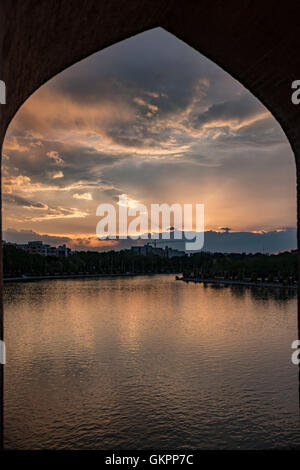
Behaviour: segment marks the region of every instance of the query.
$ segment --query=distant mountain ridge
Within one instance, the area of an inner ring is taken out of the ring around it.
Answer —
[[[279,230],[275,230],[263,232],[231,232],[205,231],[203,251],[219,252],[254,253],[258,252],[265,253],[275,253],[297,249],[297,233],[296,228],[292,227]],[[30,230],[24,230],[18,231],[14,229],[8,229],[3,231],[3,238],[7,241],[17,243],[26,243],[33,240],[39,240],[54,245],[66,244],[76,250],[104,251],[125,249],[135,245],[144,245],[148,240],[115,240],[113,244],[102,241],[97,242],[96,237],[93,238],[93,244],[91,244],[91,238],[72,238],[65,236],[55,236],[40,234]],[[163,240],[164,245],[172,245],[176,243],[176,249],[184,249],[185,238],[181,240]],[[173,232],[170,237],[174,237]]]

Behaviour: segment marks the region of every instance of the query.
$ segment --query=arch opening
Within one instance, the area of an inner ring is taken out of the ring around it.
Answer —
[[[84,216],[84,205],[97,200],[92,193],[97,184],[105,186],[101,194],[105,203],[120,194],[127,193],[131,199],[151,201],[151,183],[162,188],[157,202],[173,203],[176,199],[176,190],[182,196],[188,189],[177,184],[181,174],[190,179],[189,195],[184,201],[195,199],[191,194],[198,194],[200,185],[207,196],[202,202],[206,204],[206,230],[217,230],[221,227],[229,227],[234,231],[267,232],[294,228],[296,224],[295,181],[291,150],[282,131],[269,112],[254,97],[229,75],[203,56],[161,28],[156,28],[127,40],[91,56],[53,79],[36,92],[22,108],[10,128],[4,149],[4,159],[15,148],[17,164],[4,179],[4,193],[8,204],[15,204],[17,218],[26,206],[23,229],[31,230],[28,214],[31,206],[39,232],[44,211],[49,219],[43,231],[51,229],[52,220],[59,216],[58,206],[50,200],[57,190],[60,202],[69,193],[68,206],[77,205],[76,211],[66,215],[69,223]],[[215,203],[222,188],[223,194],[221,206],[217,211]],[[132,174],[124,185],[119,183],[131,167]],[[205,177],[206,173],[211,175],[212,185],[208,188]],[[94,233],[95,217],[89,225],[88,233]],[[286,244],[272,249],[279,252],[290,247]],[[86,184],[74,184],[74,179],[80,182],[82,176],[87,178]],[[30,159],[25,157],[28,142],[30,146]],[[36,197],[43,193],[41,185],[45,186],[45,199]],[[13,184],[18,188],[14,196],[10,190]],[[5,171],[14,164],[7,160]],[[164,187],[164,178],[168,180],[168,192]],[[44,141],[39,138],[44,132],[48,136]],[[280,213],[280,222],[276,223],[276,212]],[[26,200],[26,195],[31,193],[33,200]],[[243,204],[235,203],[242,195]],[[18,164],[25,169],[18,174]],[[31,176],[35,161],[38,165]],[[170,179],[170,166],[174,172]],[[248,188],[253,196],[248,198]],[[47,213],[48,206],[53,215]],[[68,161],[69,154],[74,161]],[[134,189],[134,181],[139,182]]]

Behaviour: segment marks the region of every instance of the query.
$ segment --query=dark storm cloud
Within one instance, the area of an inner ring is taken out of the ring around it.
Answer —
[[[239,124],[257,116],[261,113],[266,113],[266,111],[262,104],[261,104],[250,95],[245,93],[241,96],[233,100],[228,100],[220,103],[212,104],[205,112],[192,117],[192,125],[197,128],[200,128],[205,125],[215,123],[227,121]]]
[[[49,244],[53,245],[57,245],[70,242],[70,238],[68,237],[51,236],[47,235],[42,235],[32,230],[16,230],[12,228],[9,228],[3,232],[3,236],[5,240],[13,243],[24,244],[30,241],[42,241]]]
[[[185,107],[191,98],[193,86],[205,68],[205,64],[200,55],[186,45],[162,30],[156,29],[137,36],[108,48],[101,52],[101,55],[96,54],[78,64],[75,76],[70,68],[58,77],[55,86],[64,93],[75,99],[83,102],[99,100],[126,95],[136,96],[140,94],[152,104],[157,104],[157,100],[162,104],[168,105],[173,109],[177,107]],[[90,70],[86,75],[86,68]]]
[[[25,198],[18,196],[10,194],[5,194],[5,192],[3,195],[3,199],[4,203],[11,204],[18,206],[25,207],[23,208],[41,209],[46,210],[48,207],[44,204],[40,202],[35,202],[27,200]]]
[[[233,146],[242,147],[247,146],[263,148],[267,148],[274,145],[286,145],[280,127],[275,123],[273,118],[270,116],[268,118],[256,121],[248,125],[246,125],[232,132],[228,132],[227,128],[219,128],[221,135],[216,137],[212,145],[225,146],[233,148]]]
[[[148,109],[146,105],[157,107],[157,112],[153,114],[155,119],[162,119],[170,114],[184,112],[195,99],[198,104],[198,113],[193,119],[195,125],[213,118],[219,112],[228,117],[245,117],[260,109],[261,105],[253,96],[247,96],[231,101],[234,94],[240,93],[240,86],[229,77],[224,80],[224,72],[184,43],[160,29],[156,29],[137,36],[107,49],[86,59],[76,66],[76,74],[70,69],[62,73],[53,84],[54,88],[75,101],[86,104],[98,102],[99,106],[108,100],[117,105],[123,101],[130,102],[142,118],[147,116]],[[122,140],[123,145],[140,145],[140,140],[133,137],[122,138],[120,132],[109,132],[110,135]],[[203,109],[203,115],[199,113],[199,108]],[[222,102],[215,105],[215,101]],[[141,104],[142,99],[146,104]]]
[[[77,64],[76,73],[69,69],[58,77],[53,87],[76,102],[85,104],[98,102],[99,106],[108,101],[120,108],[125,102],[135,109],[132,119],[120,123],[116,116],[115,125],[107,126],[106,133],[115,143],[127,147],[154,147],[168,141],[174,135],[171,122],[164,122],[167,118],[181,120],[186,132],[193,128],[198,129],[216,122],[216,127],[220,128],[220,121],[225,121],[217,138],[218,142],[227,142],[234,138],[227,128],[231,123],[240,124],[266,111],[259,101],[243,90],[239,84],[208,60],[182,42],[159,28],[137,36],[107,49]],[[237,137],[235,142],[247,140],[247,129],[242,133],[236,128]],[[184,137],[178,132],[176,138],[179,143]]]
[[[102,169],[106,166],[112,166],[124,159],[124,155],[112,155],[108,153],[97,151],[92,147],[76,145],[65,145],[61,142],[44,140],[40,145],[28,146],[28,139],[20,137],[18,141],[20,145],[20,148],[9,150],[10,161],[13,161],[13,168],[10,169],[11,174],[21,173],[23,175],[30,177],[33,183],[52,184],[63,187],[77,180],[96,181],[101,174]],[[62,173],[63,177],[57,177],[58,172]]]
[[[124,152],[132,152],[132,148],[140,149],[145,148],[151,149],[169,144],[172,139],[178,144],[187,141],[193,141],[192,130],[215,124],[220,131],[216,138],[219,143],[231,141],[235,136],[228,128],[232,122],[238,124],[253,118],[264,111],[263,106],[230,77],[208,60],[185,44],[161,29],[155,29],[118,44],[90,57],[62,73],[47,85],[53,95],[51,99],[59,101],[68,99],[79,108],[75,116],[70,116],[63,102],[61,112],[55,114],[48,124],[55,129],[67,131],[71,128],[89,134],[91,123],[87,123],[89,108],[100,115],[95,115],[92,121],[93,132],[103,134],[115,144],[123,147]],[[23,117],[23,126],[27,130],[29,125],[41,129],[40,121],[32,115]],[[242,132],[236,128],[236,142],[247,140],[247,128]],[[88,157],[84,148],[85,158],[75,161],[76,154],[70,156],[82,169]],[[34,159],[28,160],[32,162],[30,170],[34,172],[36,167]],[[20,135],[22,116],[15,132]],[[110,117],[105,112],[109,102]],[[127,119],[121,117],[123,108]],[[219,122],[223,120],[223,128]]]

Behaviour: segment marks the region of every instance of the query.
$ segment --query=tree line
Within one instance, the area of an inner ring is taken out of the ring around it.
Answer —
[[[184,277],[197,277],[206,278],[223,277],[229,279],[243,279],[248,278],[252,280],[261,279],[272,281],[276,279],[280,280],[297,281],[297,251],[286,252],[274,255],[269,255],[260,253],[252,254],[230,253],[232,254],[202,252],[184,256],[170,258],[153,255],[143,256],[134,254],[131,250],[113,251],[104,252],[86,251],[75,252],[66,257],[46,257],[36,254],[30,254],[13,246],[5,245],[3,249],[3,268],[5,277],[60,275],[87,274],[115,274],[138,273],[182,273]]]

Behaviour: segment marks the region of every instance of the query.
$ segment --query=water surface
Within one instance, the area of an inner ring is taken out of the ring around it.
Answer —
[[[7,347],[7,364],[5,370],[5,447],[20,449],[174,449],[183,447],[204,449],[241,448],[250,449],[296,447],[300,444],[298,393],[298,368],[291,363],[291,342],[297,338],[297,294],[285,291],[238,287],[207,287],[197,284],[175,281],[173,275],[44,281],[6,284],[5,289],[5,332]]]

